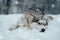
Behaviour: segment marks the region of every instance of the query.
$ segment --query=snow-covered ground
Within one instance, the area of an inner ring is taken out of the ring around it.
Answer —
[[[44,32],[43,33],[38,31],[34,29],[31,30],[23,28],[19,28],[13,31],[10,31],[8,30],[10,26],[16,23],[19,19],[20,18],[24,15],[22,14],[12,14],[8,15],[0,15],[0,40],[60,40],[60,14],[58,15],[50,15],[54,18],[52,22],[51,20],[48,25],[48,29]]]

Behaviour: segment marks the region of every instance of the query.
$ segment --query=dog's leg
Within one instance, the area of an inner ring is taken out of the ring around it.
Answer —
[[[28,21],[25,17],[24,20],[24,27],[28,27]]]
[[[27,15],[24,20],[24,25],[29,28],[30,28],[30,25],[34,17],[30,15]]]
[[[34,18],[34,16],[30,15],[29,16],[27,20],[28,22],[28,28],[32,29],[31,28],[30,26],[32,22],[32,21]]]

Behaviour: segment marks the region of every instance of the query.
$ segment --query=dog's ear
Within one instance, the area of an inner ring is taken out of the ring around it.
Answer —
[[[46,14],[48,14],[47,8],[46,10],[45,8],[43,12]]]
[[[53,17],[52,16],[47,16],[48,20],[48,21],[52,21],[53,19]]]

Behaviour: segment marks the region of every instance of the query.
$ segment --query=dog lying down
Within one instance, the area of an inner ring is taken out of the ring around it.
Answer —
[[[28,10],[27,12],[26,11],[24,17],[21,18],[23,19],[23,26],[26,27],[30,29],[32,28],[33,29],[35,27],[35,28],[40,30],[40,32],[45,32],[46,29],[47,29],[48,23],[49,21],[53,20],[53,17],[47,15],[47,11],[41,10],[36,8],[36,10],[35,9],[34,10]],[[9,28],[10,31],[12,31],[22,26],[20,26],[19,21],[14,25]],[[37,25],[36,25],[32,27],[33,24],[36,23]],[[37,26],[38,25],[38,26]]]

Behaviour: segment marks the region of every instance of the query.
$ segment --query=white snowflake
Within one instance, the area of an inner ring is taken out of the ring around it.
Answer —
[[[56,5],[52,4],[51,7],[54,8],[55,6]]]

